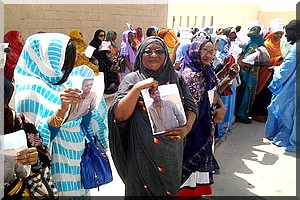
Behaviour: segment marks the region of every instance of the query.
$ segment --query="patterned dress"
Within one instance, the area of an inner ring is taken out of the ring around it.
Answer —
[[[85,145],[85,138],[83,133],[80,128],[80,124],[83,123],[88,127],[88,131],[99,137],[106,149],[108,140],[106,131],[107,115],[107,111],[104,99],[102,98],[101,103],[92,111],[87,115],[63,124],[60,128],[54,128],[48,124],[48,120],[61,105],[60,94],[63,90],[71,87],[72,83],[68,80],[64,83],[60,85],[53,85],[61,79],[63,74],[62,69],[65,53],[66,46],[69,40],[68,36],[56,33],[45,33],[34,35],[28,38],[25,45],[16,68],[15,74],[16,80],[16,110],[27,115],[29,120],[34,123],[41,135],[44,143],[48,148],[52,156],[51,167],[53,179],[58,189],[60,196],[79,196],[87,194],[88,190],[83,189],[81,181],[80,170],[80,161]],[[93,71],[86,66],[80,66],[73,69],[69,77],[77,76],[90,77],[94,76]]]

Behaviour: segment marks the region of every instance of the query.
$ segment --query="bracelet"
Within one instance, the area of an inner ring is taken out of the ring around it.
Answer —
[[[56,122],[56,120],[61,121],[62,121],[64,120],[60,117],[56,115],[54,115],[54,124],[57,128],[58,126]]]

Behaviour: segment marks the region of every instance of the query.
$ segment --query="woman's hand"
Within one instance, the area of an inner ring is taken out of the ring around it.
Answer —
[[[67,112],[69,108],[70,104],[76,104],[80,102],[82,100],[80,95],[81,91],[79,89],[69,88],[65,90],[60,94],[61,103],[61,107],[62,111]]]
[[[158,87],[158,83],[155,79],[151,78],[147,78],[147,79],[141,81],[135,84],[131,90],[120,100],[114,111],[114,117],[116,121],[124,121],[128,119],[132,114],[133,113],[135,108],[136,108],[136,104],[138,100],[141,90],[148,88],[152,88],[157,89]]]
[[[32,148],[28,148],[19,152],[18,153],[16,157],[16,161],[21,164],[24,165],[32,165],[37,163],[38,157],[38,152],[36,148],[34,147],[30,147]]]
[[[219,124],[222,120],[224,116],[226,111],[226,107],[224,106],[221,107],[213,111],[211,111],[212,116],[212,120],[213,124]]]
[[[139,90],[140,91],[144,89],[149,88],[157,89],[158,87],[158,83],[154,78],[150,77],[151,78],[148,78],[137,83],[136,82],[135,88],[136,86]]]
[[[230,68],[228,75],[230,79],[231,80],[232,80],[238,75],[239,71],[239,70],[238,66],[235,62]]]
[[[191,127],[189,127],[185,125],[184,126],[168,130],[167,129],[164,133],[164,136],[174,141],[178,141],[182,139],[191,131]]]
[[[187,121],[185,125],[181,127],[176,128],[168,130],[167,129],[164,133],[164,136],[174,141],[179,141],[185,137],[191,130],[196,119],[196,114],[192,111],[187,111],[185,112]]]

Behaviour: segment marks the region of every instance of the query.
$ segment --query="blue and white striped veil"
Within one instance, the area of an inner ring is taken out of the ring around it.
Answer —
[[[16,88],[16,111],[24,113],[29,119],[33,123],[37,126],[42,126],[46,125],[49,118],[57,109],[61,104],[60,93],[64,90],[73,86],[69,80],[69,79],[64,83],[60,85],[53,85],[56,83],[62,78],[63,74],[62,70],[65,58],[66,47],[70,38],[69,36],[59,33],[44,33],[40,34],[36,34],[31,36],[27,39],[21,54],[14,73]],[[86,66],[81,66],[73,68],[69,78],[73,76],[93,77],[94,75],[93,71]],[[63,125],[65,127],[72,127],[78,125],[82,119],[69,122]],[[103,98],[101,104],[105,103]]]

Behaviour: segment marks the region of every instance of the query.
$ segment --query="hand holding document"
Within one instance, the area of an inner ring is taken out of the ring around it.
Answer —
[[[175,84],[168,84],[166,85],[160,85],[157,89],[153,88],[143,89],[141,92],[143,96],[147,110],[148,116],[152,127],[153,135],[161,134],[168,130],[175,129],[173,128],[181,127],[186,124],[186,118],[183,106],[177,85]]]
[[[91,57],[95,49],[95,47],[88,45],[88,46],[84,52],[84,53],[88,58],[92,58]]]
[[[110,47],[111,43],[110,41],[102,41],[101,47],[102,45],[102,47],[100,51],[106,50],[110,50],[109,45]]]

